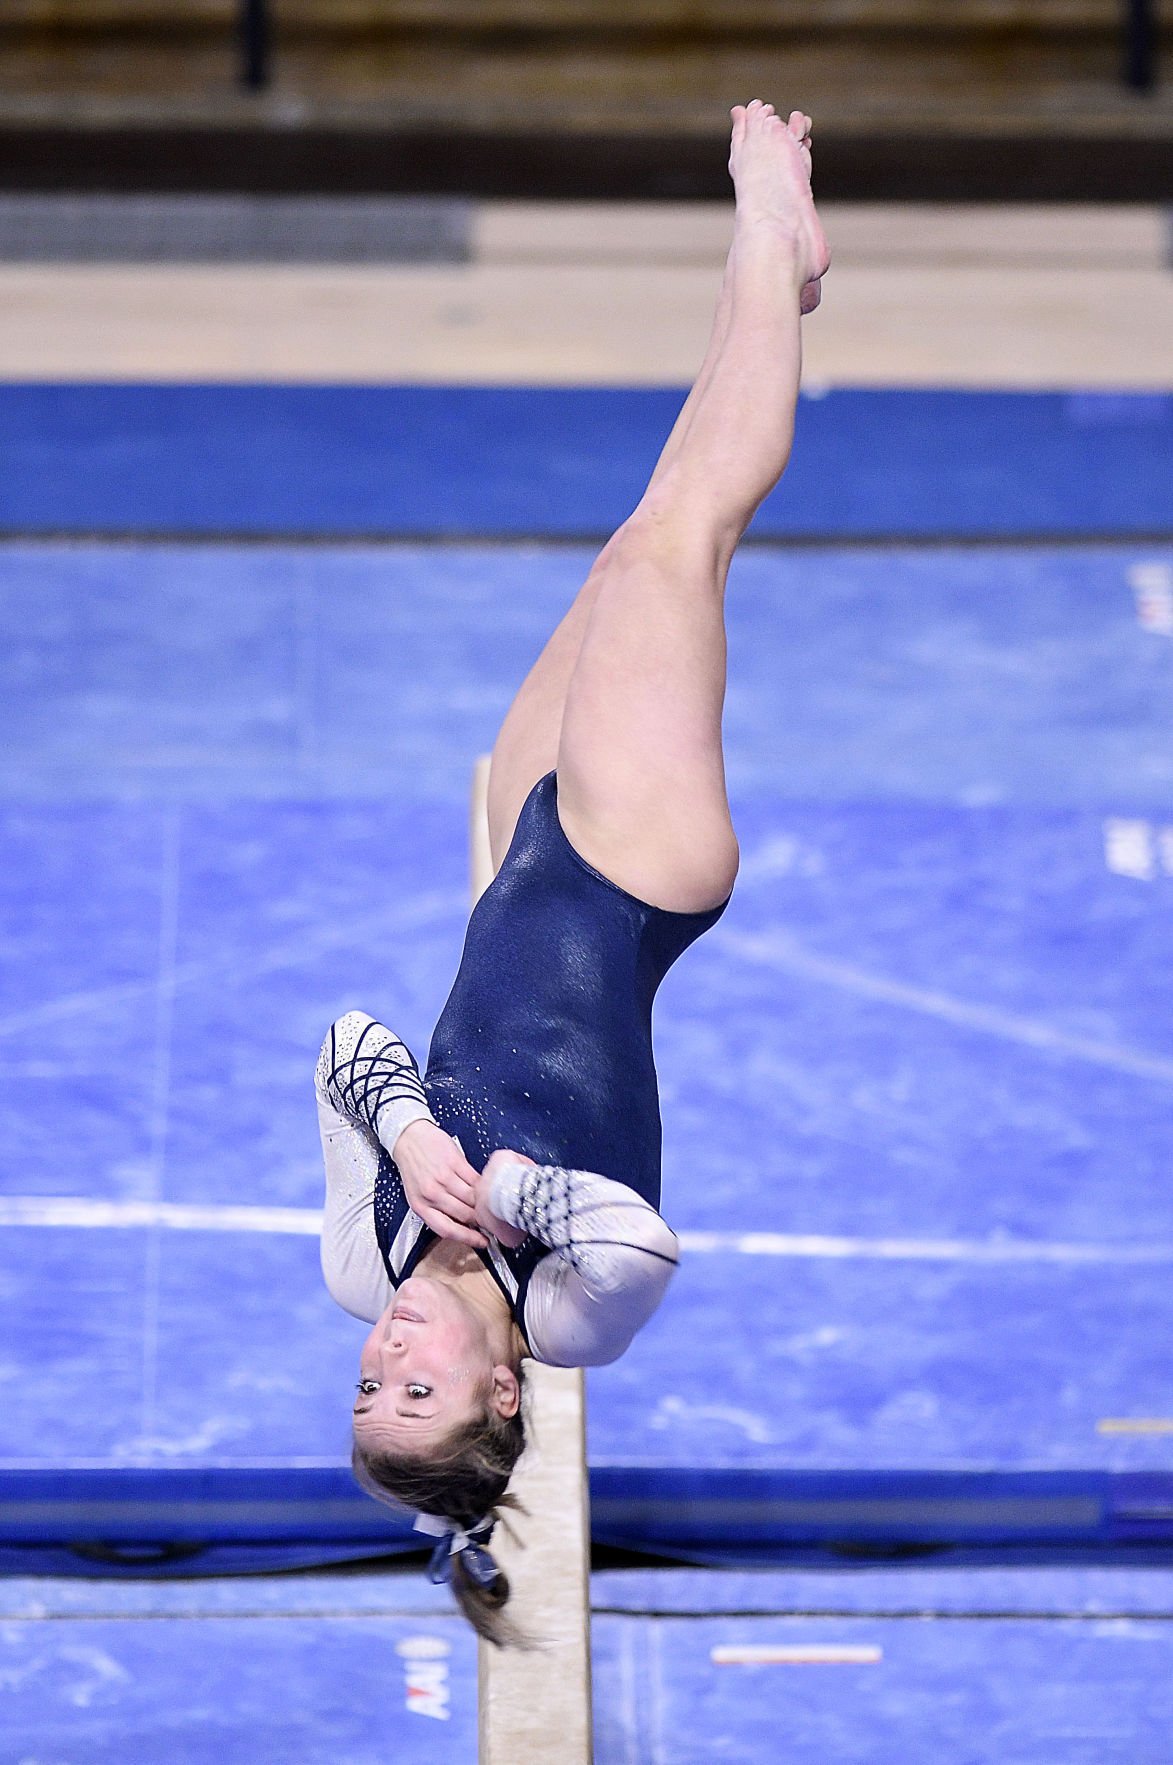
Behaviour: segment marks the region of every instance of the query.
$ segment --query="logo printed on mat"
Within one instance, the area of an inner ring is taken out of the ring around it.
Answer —
[[[1135,598],[1137,618],[1142,628],[1159,635],[1173,637],[1173,564],[1159,561],[1146,561],[1131,565],[1126,573]]]
[[[396,1645],[396,1651],[404,1661],[406,1683],[405,1692],[406,1707],[410,1712],[440,1720],[448,1720],[450,1716],[449,1699],[450,1695],[448,1657],[451,1651],[449,1643],[437,1637],[421,1635],[407,1638]]]
[[[1173,877],[1173,826],[1156,826],[1143,819],[1109,818],[1103,824],[1106,867],[1113,873],[1139,880],[1152,881],[1162,872]]]

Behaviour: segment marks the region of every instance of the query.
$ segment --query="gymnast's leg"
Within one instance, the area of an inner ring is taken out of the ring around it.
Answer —
[[[498,868],[509,845],[521,807],[534,783],[557,765],[565,698],[598,588],[616,547],[618,533],[604,546],[580,590],[521,685],[503,721],[493,748],[488,797],[490,839],[494,868]],[[691,419],[699,389],[703,387],[724,342],[730,302],[730,272],[727,265],[706,356],[696,382],[680,412],[655,470],[658,474],[676,450]]]
[[[721,732],[725,678],[724,585],[732,553],[758,505],[780,476],[789,458],[800,372],[800,312],[813,306],[829,256],[810,193],[806,119],[795,112],[788,126],[758,102],[735,110],[731,163],[738,202],[724,333],[639,506],[596,565],[591,601],[567,686],[558,749],[559,811],[569,839],[587,859],[621,886],[659,907],[700,912],[724,900],[737,870],[737,849],[726,798]]]
[[[617,548],[618,533],[601,552],[582,588],[525,679],[504,720],[493,751],[488,808],[493,861],[498,867],[508,846],[521,806],[536,780],[557,765],[565,698],[598,589]],[[731,313],[734,264],[732,251],[725,270],[706,354],[696,380],[663,449],[649,485],[649,491],[662,481],[681,447],[725,345]],[[807,309],[817,303],[817,282],[803,294]]]

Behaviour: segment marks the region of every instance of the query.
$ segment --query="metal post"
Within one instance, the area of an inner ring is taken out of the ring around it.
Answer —
[[[1153,0],[1124,0],[1125,8],[1124,24],[1125,80],[1130,88],[1140,91],[1152,90],[1156,82],[1156,23]]]
[[[270,53],[270,24],[266,0],[240,0],[238,22],[242,83],[251,90],[259,90],[268,84]]]

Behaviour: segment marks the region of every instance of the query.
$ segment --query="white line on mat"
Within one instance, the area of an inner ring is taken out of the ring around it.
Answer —
[[[882,1660],[882,1649],[874,1645],[822,1644],[785,1645],[719,1645],[711,1649],[710,1658],[715,1665],[810,1664],[873,1664]]]
[[[1173,1243],[1078,1243],[1003,1237],[986,1239],[876,1238],[766,1232],[743,1234],[686,1230],[679,1234],[680,1245],[687,1254],[812,1259],[858,1259],[993,1263],[1115,1264],[1173,1263]],[[45,1227],[95,1229],[158,1228],[176,1230],[319,1236],[322,1222],[321,1209],[294,1207],[201,1204],[74,1197],[0,1196],[0,1227]]]

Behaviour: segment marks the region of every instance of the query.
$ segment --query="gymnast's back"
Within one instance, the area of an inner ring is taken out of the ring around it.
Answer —
[[[393,1031],[356,1011],[331,1026],[319,1058],[316,1091],[328,1183],[321,1255],[328,1288],[344,1309],[373,1322],[435,1241],[435,1233],[411,1210],[391,1150],[406,1124],[428,1116],[456,1139],[467,1162],[481,1171],[493,1153],[506,1148],[535,1162],[512,1165],[492,1182],[493,1214],[528,1236],[516,1249],[492,1241],[482,1255],[535,1358],[562,1365],[600,1364],[617,1357],[659,1302],[675,1262],[675,1239],[659,1216],[661,1128],[651,1034],[652,1003],[659,984],[674,959],[721,916],[722,906],[698,915],[671,912],[637,900],[593,868],[571,847],[558,819],[556,774],[548,773],[529,792],[500,872],[472,910],[456,980],[434,1031],[425,1078]]]

